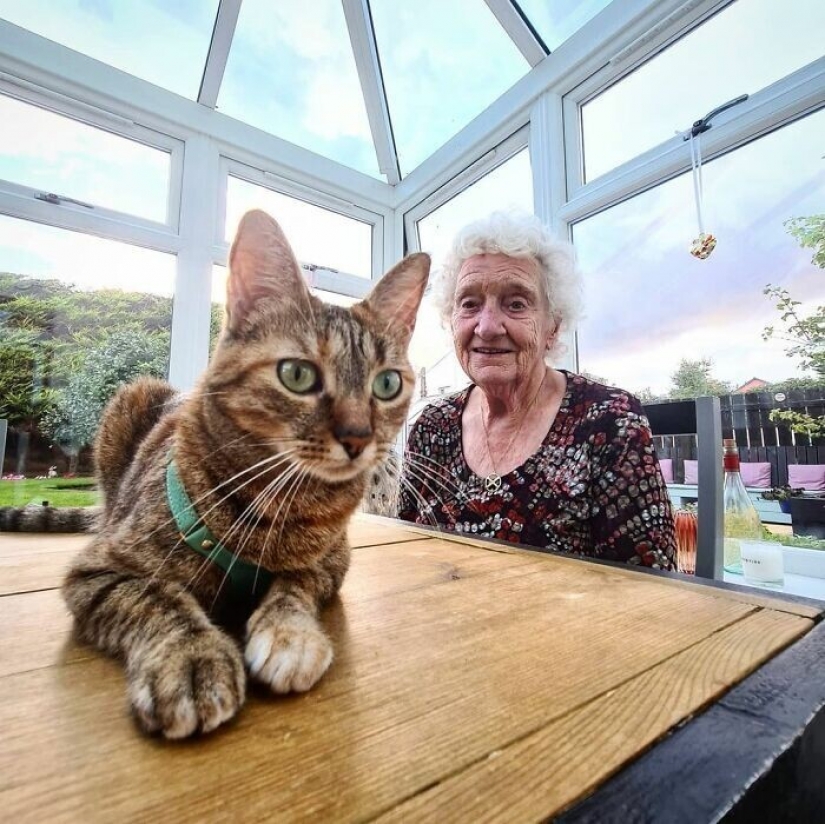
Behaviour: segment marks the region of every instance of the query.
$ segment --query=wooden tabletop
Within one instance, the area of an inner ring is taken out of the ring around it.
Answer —
[[[82,820],[247,821],[537,821],[551,817],[585,798],[662,737],[810,631],[821,615],[818,607],[481,542],[447,540],[386,519],[357,515],[350,528],[354,559],[339,600],[324,615],[337,655],[329,672],[311,693],[283,698],[253,688],[238,720],[204,738],[176,744],[141,735],[128,715],[121,666],[72,640],[70,620],[57,591],[67,561],[85,542],[82,536],[0,535],[0,808],[6,821]]]

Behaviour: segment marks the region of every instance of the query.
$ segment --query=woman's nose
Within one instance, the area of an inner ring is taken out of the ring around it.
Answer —
[[[502,335],[505,333],[503,322],[503,314],[497,305],[490,303],[485,303],[478,315],[476,327],[476,332],[480,337],[488,339]]]

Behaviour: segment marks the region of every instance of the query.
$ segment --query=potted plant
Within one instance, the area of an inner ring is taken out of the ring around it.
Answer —
[[[799,488],[793,488],[786,484],[778,487],[774,487],[762,493],[760,497],[764,500],[772,500],[778,502],[783,513],[790,513],[790,498],[803,495],[803,489]]]

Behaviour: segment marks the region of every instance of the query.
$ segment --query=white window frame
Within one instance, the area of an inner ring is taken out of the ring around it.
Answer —
[[[371,227],[371,277],[367,279],[350,273],[322,267],[310,261],[301,261],[303,267],[312,271],[312,283],[317,288],[357,298],[365,297],[376,279],[382,276],[385,266],[384,242],[385,224],[390,216],[366,209],[353,203],[342,200],[283,177],[276,172],[254,167],[222,155],[220,163],[221,185],[218,200],[215,233],[213,239],[213,257],[216,264],[225,266],[230,243],[225,239],[226,201],[229,176],[237,178],[269,190],[367,224]]]
[[[499,143],[427,196],[404,214],[404,225],[409,251],[420,251],[421,247],[418,227],[419,223],[433,212],[466,190],[524,149],[529,148],[529,128],[525,125]]]
[[[753,94],[744,102],[723,112],[715,118],[711,128],[702,135],[702,159],[707,161],[816,110],[825,105],[825,56]],[[566,203],[559,210],[559,216],[568,223],[576,222],[674,177],[691,168],[689,145],[679,134],[584,185],[578,185]],[[565,129],[567,133],[569,108],[565,100]],[[567,175],[568,188],[575,185]],[[706,113],[696,113],[696,120]],[[580,122],[578,112],[572,116]],[[692,125],[686,122],[685,129]]]
[[[58,94],[0,72],[0,94],[121,138],[165,152],[169,155],[169,177],[166,195],[166,216],[164,221],[156,221],[92,203],[90,208],[65,201],[56,205],[35,198],[39,195],[47,191],[0,179],[0,211],[67,228],[98,234],[168,252],[177,252],[176,237],[178,233],[184,156],[184,141],[156,131],[132,121]],[[57,190],[55,194],[70,198],[77,193]]]

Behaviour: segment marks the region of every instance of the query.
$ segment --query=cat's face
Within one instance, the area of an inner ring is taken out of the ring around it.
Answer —
[[[414,386],[414,375],[407,357],[407,348],[429,271],[429,259],[425,254],[408,257],[386,275],[366,299],[350,309],[327,305],[308,293],[296,261],[277,224],[261,212],[252,212],[243,219],[231,253],[227,308],[228,321],[204,382],[204,391],[214,393],[215,402],[240,430],[314,476],[333,483],[352,479],[384,459],[406,416]]]

